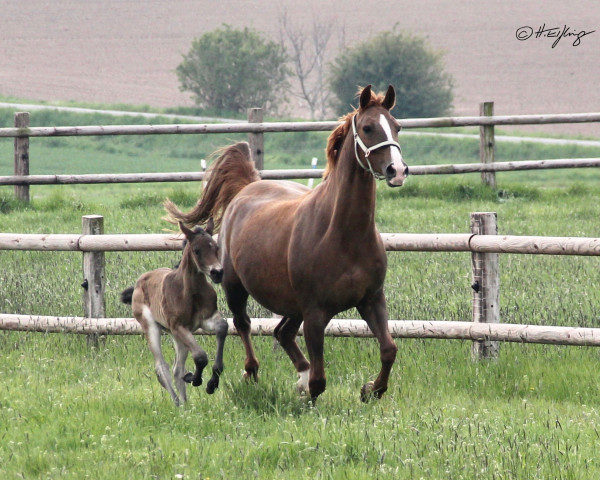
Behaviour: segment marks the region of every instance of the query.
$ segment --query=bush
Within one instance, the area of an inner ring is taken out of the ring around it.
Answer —
[[[287,57],[282,47],[274,42],[265,39],[256,31],[246,28],[238,30],[226,25],[208,33],[193,41],[190,51],[184,56],[181,64],[177,67],[176,72],[181,83],[180,90],[192,92],[196,103],[199,107],[222,112],[243,112],[252,107],[260,107],[274,112],[284,97],[283,93],[288,86],[287,79],[290,73],[286,65]]]
[[[442,54],[430,49],[423,38],[404,34],[393,31],[386,31],[360,44],[338,57],[332,64],[329,78],[332,91],[337,98],[332,106],[339,115],[347,113],[349,104],[356,105],[356,94],[358,87],[372,84],[375,91],[385,91],[390,83],[395,86],[397,95],[397,105],[393,112],[397,116],[403,118],[445,116],[451,111],[453,98],[451,77],[443,69]]]

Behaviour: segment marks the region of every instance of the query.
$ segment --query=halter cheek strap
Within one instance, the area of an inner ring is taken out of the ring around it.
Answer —
[[[397,147],[401,154],[401,148],[398,142],[391,140],[384,141],[370,147],[366,146],[358,134],[356,126],[356,114],[352,119],[352,126],[354,142],[355,157],[360,167],[369,172],[377,179],[384,179],[385,175],[375,172],[369,160],[369,156],[372,151],[388,146],[392,146]],[[363,164],[358,153],[358,147],[360,147],[364,154],[366,163],[367,163],[368,167]]]

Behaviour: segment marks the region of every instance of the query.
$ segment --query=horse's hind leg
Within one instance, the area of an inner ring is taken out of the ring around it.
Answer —
[[[155,369],[159,383],[167,390],[176,406],[180,406],[180,401],[172,386],[172,380],[169,367],[162,354],[161,343],[161,333],[159,328],[150,314],[146,314],[140,324],[142,325],[150,350],[155,358]]]
[[[224,345],[228,332],[228,325],[226,320],[218,313],[218,319],[215,325],[215,329],[217,345],[215,361],[212,368],[212,376],[207,384],[206,391],[208,394],[212,394],[219,385],[219,379],[224,369],[223,360],[223,353]]]
[[[388,325],[388,315],[384,293],[381,289],[377,294],[361,303],[357,308],[362,317],[367,323],[369,327],[379,342],[380,346],[381,369],[379,374],[374,382],[369,382],[362,387],[361,392],[361,400],[365,402],[374,395],[379,398],[384,394],[388,387],[389,376],[396,357],[397,347],[389,332]]]
[[[246,307],[249,294],[238,280],[227,279],[228,275],[226,270],[223,283],[226,295],[228,305],[233,314],[233,322],[245,348],[246,356],[244,370],[245,368],[244,379],[252,378],[257,381],[258,375],[259,363],[253,348],[250,333],[251,321],[246,311]]]
[[[186,385],[186,378],[191,381],[192,374],[187,372],[185,366],[186,361],[189,351],[185,345],[175,337],[173,337],[173,342],[175,347],[176,355],[173,371],[174,382],[183,403],[187,402]]]
[[[294,319],[284,316],[275,329],[274,335],[291,360],[299,376],[297,384],[297,389],[299,393],[308,393],[309,388],[308,384],[309,378],[309,363],[298,346],[296,339],[297,333],[302,322],[302,317]]]

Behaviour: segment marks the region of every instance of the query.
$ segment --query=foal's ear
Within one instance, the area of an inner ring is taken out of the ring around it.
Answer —
[[[181,231],[185,236],[187,239],[191,241],[194,237],[194,232],[187,227],[183,222],[179,221],[179,227]]]
[[[205,231],[208,234],[212,236],[214,231],[214,218],[212,217],[210,217],[206,226]]]
[[[367,85],[362,91],[360,95],[360,102],[359,104],[362,109],[366,108],[368,106],[372,96],[371,91],[372,86],[371,85]]]
[[[396,100],[396,96],[394,87],[391,85],[389,85],[388,89],[384,98],[382,105],[384,107],[388,110],[390,110],[395,107]]]

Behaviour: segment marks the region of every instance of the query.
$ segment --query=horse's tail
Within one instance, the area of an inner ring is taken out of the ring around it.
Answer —
[[[132,303],[132,298],[134,290],[134,287],[128,287],[128,288],[122,291],[120,297],[120,299],[122,303],[131,305]]]
[[[207,172],[208,179],[201,197],[194,208],[187,213],[181,212],[177,206],[169,199],[165,201],[164,206],[168,214],[167,220],[174,224],[180,221],[191,227],[198,224],[204,224],[212,217],[218,230],[225,210],[234,197],[247,185],[260,179],[259,173],[256,169],[251,154],[249,144],[245,142],[239,142],[215,152],[218,156]]]

